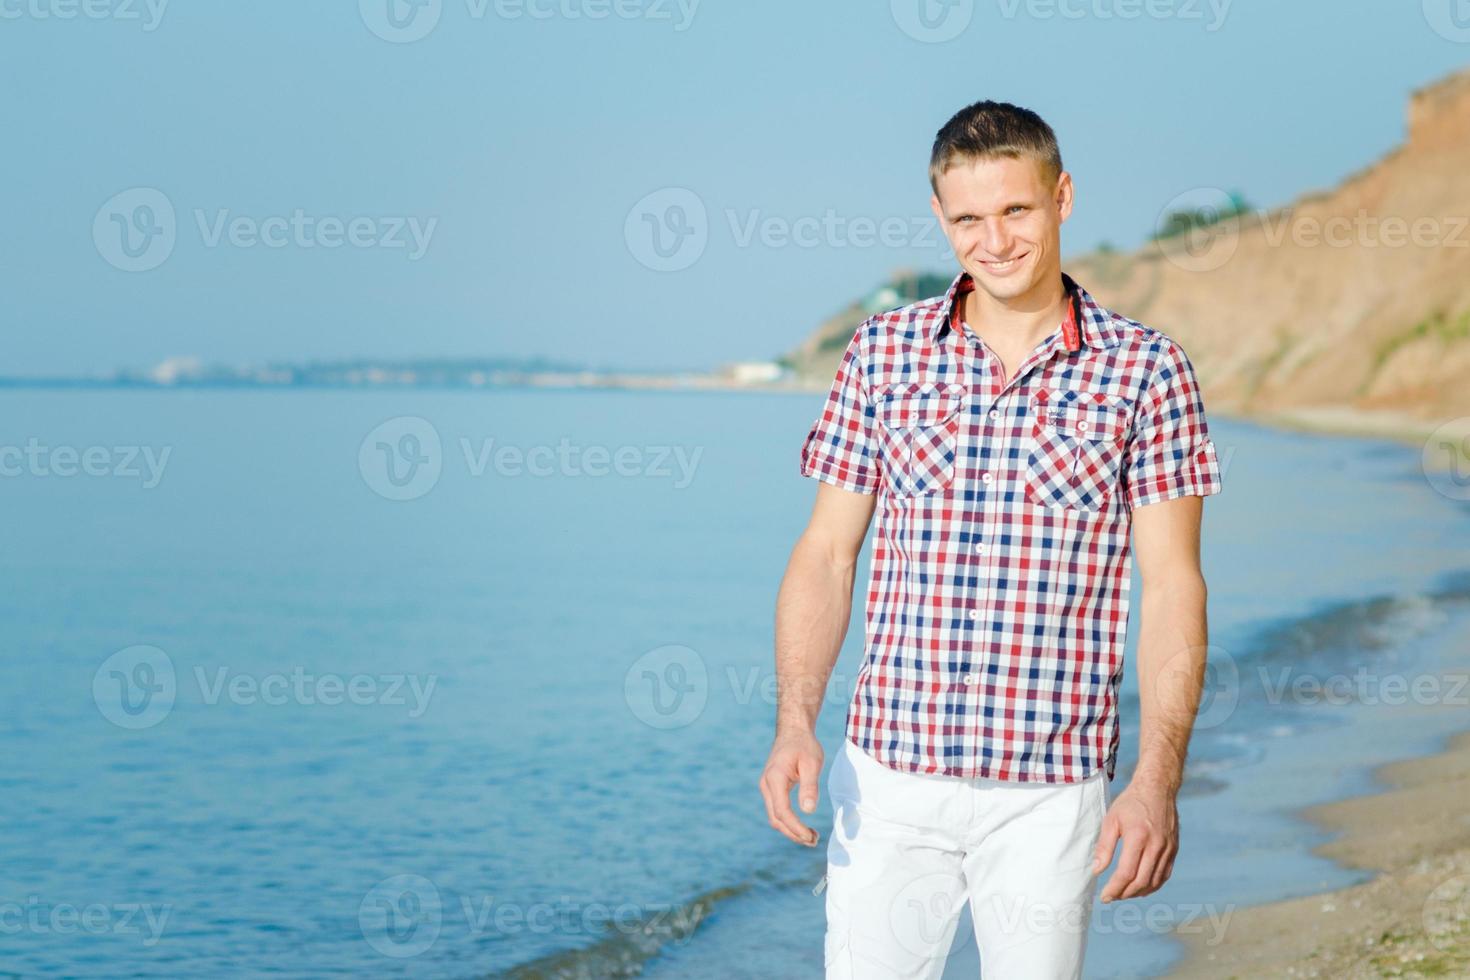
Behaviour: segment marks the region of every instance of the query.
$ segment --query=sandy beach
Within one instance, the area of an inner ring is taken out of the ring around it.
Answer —
[[[1470,977],[1470,774],[1470,732],[1454,736],[1444,752],[1385,765],[1374,774],[1389,790],[1309,808],[1301,815],[1336,836],[1315,852],[1349,867],[1378,872],[1370,881],[1340,890],[1235,910],[1222,940],[1211,946],[1203,936],[1180,935],[1190,952],[1172,978],[1341,977]]]

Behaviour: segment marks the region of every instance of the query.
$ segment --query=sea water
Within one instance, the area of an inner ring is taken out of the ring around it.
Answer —
[[[823,843],[803,849],[770,830],[757,787],[774,724],[772,616],[783,567],[809,513],[817,484],[797,476],[798,448],[820,406],[821,394],[587,390],[99,390],[0,392],[4,655],[0,659],[5,763],[0,782],[0,973],[76,975],[819,977],[824,897],[815,894],[831,817],[825,797],[812,817]],[[1372,696],[1309,704],[1297,679],[1423,674],[1465,615],[1470,528],[1465,505],[1428,487],[1413,449],[1382,442],[1295,434],[1214,419],[1225,492],[1206,501],[1203,543],[1214,670],[1180,805],[1185,841],[1170,885],[1149,900],[1176,924],[1192,910],[1312,891],[1358,879],[1308,852],[1317,839],[1290,807],[1371,787],[1364,774],[1380,758],[1426,750],[1452,724],[1437,705],[1390,705]],[[1178,951],[1161,929],[1127,924],[1122,903],[1093,922],[1089,976],[1141,976],[1164,969]],[[831,759],[862,652],[861,570],[858,601],[818,733]],[[1122,790],[1136,751],[1137,711],[1129,641],[1122,764],[1111,792]],[[960,930],[949,976],[974,976],[975,947]]]

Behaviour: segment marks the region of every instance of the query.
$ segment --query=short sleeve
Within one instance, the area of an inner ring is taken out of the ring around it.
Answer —
[[[1126,500],[1130,509],[1182,496],[1218,494],[1223,485],[1216,450],[1209,433],[1202,399],[1193,367],[1182,348],[1172,342],[1164,351],[1149,387],[1140,400],[1134,424],[1126,472]]]
[[[866,322],[853,335],[844,353],[821,413],[810,429],[801,448],[800,473],[854,492],[869,494],[878,492],[879,476],[873,448],[873,415],[866,383],[862,351]]]

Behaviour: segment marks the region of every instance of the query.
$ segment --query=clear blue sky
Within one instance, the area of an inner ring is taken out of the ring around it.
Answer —
[[[962,104],[990,97],[1036,108],[1056,129],[1080,195],[1062,242],[1068,255],[1107,241],[1136,246],[1170,198],[1200,185],[1237,189],[1266,206],[1336,182],[1401,142],[1408,93],[1470,61],[1470,44],[1430,25],[1437,0],[1381,4],[1245,1],[1179,0],[959,0],[938,31],[961,29],[952,40],[919,41],[907,0],[817,4],[740,0],[670,0],[434,0],[401,30],[431,28],[420,40],[397,42],[381,1],[211,3],[151,0],[0,0],[4,212],[0,374],[95,373],[186,354],[226,363],[363,356],[543,355],[600,366],[696,367],[777,354],[898,266],[953,269],[937,234],[927,233],[926,158],[936,129]],[[640,242],[640,199],[678,203],[665,188],[685,188],[707,213],[702,251],[671,272]],[[163,197],[176,214],[173,236],[129,239],[167,244],[153,269],[129,272],[120,234],[162,227],[133,188]],[[813,218],[811,246],[745,236],[753,221],[777,232]],[[888,242],[863,240],[850,221],[891,222]],[[358,244],[323,247],[358,217]],[[314,223],[304,234],[277,222],[299,212]],[[421,255],[408,229],[429,233]]]

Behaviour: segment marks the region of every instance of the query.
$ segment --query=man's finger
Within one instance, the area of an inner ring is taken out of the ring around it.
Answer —
[[[1119,828],[1116,820],[1105,819],[1103,825],[1099,840],[1094,850],[1092,873],[1097,874],[1103,871],[1111,861],[1119,836]]]
[[[772,804],[771,795],[771,791],[768,785],[768,774],[763,774],[758,783],[762,798],[769,822],[773,827],[777,824]]]
[[[1157,890],[1165,884],[1171,875],[1174,858],[1177,853],[1177,846],[1172,844],[1166,849],[1162,858],[1156,866],[1152,883],[1152,889]]]
[[[820,765],[812,757],[803,755],[798,761],[799,783],[799,797],[801,809],[808,814],[815,811],[819,795],[818,785],[820,772]]]
[[[790,775],[783,773],[772,773],[770,787],[772,817],[777,828],[795,842],[807,845],[815,844],[816,832],[802,824],[791,809],[790,800],[790,791],[793,781]]]
[[[1173,867],[1173,859],[1171,858],[1167,863],[1161,875],[1160,887],[1171,879]]]
[[[1139,864],[1133,878],[1123,890],[1122,898],[1132,898],[1149,892],[1155,868],[1159,863],[1160,845],[1150,844],[1144,848]]]
[[[787,823],[781,819],[775,800],[785,797],[779,789],[780,779],[769,772],[761,779],[760,786],[770,826],[797,843],[801,843]]]
[[[1137,831],[1133,838],[1125,836],[1122,854],[1117,867],[1104,888],[1101,898],[1104,903],[1110,902],[1120,894],[1128,883],[1132,881],[1136,873],[1142,850],[1141,844],[1136,842]]]

